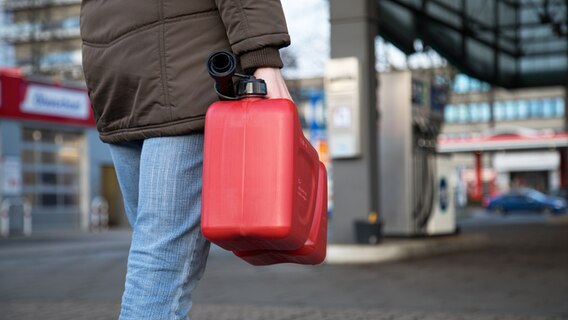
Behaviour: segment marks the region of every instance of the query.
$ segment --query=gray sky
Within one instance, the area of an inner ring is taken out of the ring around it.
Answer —
[[[284,69],[285,76],[293,78],[322,76],[326,61],[329,59],[329,12],[327,0],[281,0],[287,21],[288,27],[292,42],[291,46],[285,50],[289,50],[297,57],[298,67],[296,70]]]

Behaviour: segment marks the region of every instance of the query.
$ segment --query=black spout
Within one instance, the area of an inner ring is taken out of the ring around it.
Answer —
[[[219,51],[212,54],[207,61],[207,68],[210,75],[214,80],[215,82],[214,88],[219,97],[223,100],[236,100],[248,97],[265,97],[267,94],[267,88],[264,80],[253,77],[255,76],[236,73],[237,61],[235,57],[232,53],[225,51]],[[238,89],[236,95],[232,77],[237,77],[241,79],[238,83]]]
[[[235,56],[232,53],[224,51],[219,51],[212,54],[209,58],[207,64],[208,72],[215,82],[215,89],[221,96],[230,97],[235,97],[234,85],[232,79],[235,74],[237,64]]]

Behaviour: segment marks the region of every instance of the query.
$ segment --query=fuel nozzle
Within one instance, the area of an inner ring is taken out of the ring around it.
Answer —
[[[236,73],[237,62],[235,57],[232,53],[225,51],[219,51],[212,54],[209,58],[207,64],[207,68],[210,75],[215,81],[214,89],[221,99],[228,100],[235,100],[248,97],[264,97],[267,93],[266,84],[264,80],[258,79],[251,75],[247,75]],[[239,77],[240,79],[237,84],[237,93],[236,96],[232,77]]]

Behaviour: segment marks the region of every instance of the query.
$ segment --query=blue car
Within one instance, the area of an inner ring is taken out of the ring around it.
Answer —
[[[565,213],[567,209],[567,203],[565,199],[559,197],[549,196],[532,189],[519,189],[491,198],[488,202],[487,209],[497,213],[504,214],[515,212],[522,212],[535,211],[550,214],[558,214]]]

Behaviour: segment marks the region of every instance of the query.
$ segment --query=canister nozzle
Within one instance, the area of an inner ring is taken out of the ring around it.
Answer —
[[[208,72],[215,82],[215,90],[222,96],[231,97],[235,97],[234,87],[232,78],[235,74],[237,64],[235,56],[232,53],[224,51],[219,51],[212,54],[209,58],[207,64]]]
[[[264,97],[267,93],[266,84],[263,79],[258,79],[251,75],[245,75],[236,73],[237,61],[235,57],[232,53],[225,51],[219,51],[212,54],[209,58],[207,64],[207,68],[210,75],[214,80],[215,84],[214,88],[221,99],[229,100],[233,100],[250,97]],[[236,96],[232,77],[237,77],[241,78],[238,84],[238,90]]]

